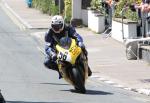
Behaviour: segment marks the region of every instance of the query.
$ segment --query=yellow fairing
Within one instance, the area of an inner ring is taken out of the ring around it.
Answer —
[[[81,48],[80,47],[76,45],[76,43],[75,39],[72,39],[71,45],[69,49],[65,49],[58,45],[56,45],[56,48],[59,53],[58,57],[59,55],[58,59],[61,60],[67,61],[71,63],[71,64],[75,64],[75,62],[77,58],[81,52]]]

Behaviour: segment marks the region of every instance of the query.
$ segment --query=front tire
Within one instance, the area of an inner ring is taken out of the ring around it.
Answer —
[[[85,80],[82,74],[81,72],[80,74],[80,72],[77,68],[73,68],[72,71],[72,78],[74,85],[76,91],[81,93],[85,93],[86,91],[85,86],[84,83],[85,85]]]

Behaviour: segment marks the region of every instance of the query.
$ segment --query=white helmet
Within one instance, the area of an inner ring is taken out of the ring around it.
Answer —
[[[51,23],[51,27],[52,29],[55,33],[59,33],[63,30],[64,26],[64,21],[63,17],[59,15],[56,15],[52,17]]]

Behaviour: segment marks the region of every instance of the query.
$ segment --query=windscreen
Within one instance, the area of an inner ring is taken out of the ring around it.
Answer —
[[[71,38],[67,37],[62,37],[60,40],[60,46],[64,48],[65,49],[69,49],[71,44]]]

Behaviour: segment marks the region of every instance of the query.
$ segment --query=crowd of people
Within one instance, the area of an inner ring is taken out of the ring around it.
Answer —
[[[150,20],[147,19],[148,20],[141,20],[144,18],[148,18],[150,19],[149,17],[150,17],[149,13],[150,11],[150,0],[137,0],[131,4],[127,2],[129,1],[127,0],[126,1],[126,2],[125,6],[130,9],[134,12],[137,12],[139,21],[140,21],[139,24],[140,25],[136,27],[139,29],[136,31],[138,31],[137,36],[142,36],[140,35],[144,36],[149,35],[150,27],[148,23],[149,20],[150,22]],[[121,5],[119,4],[121,0],[120,1],[118,0],[104,0],[102,1],[104,6],[106,10],[105,12],[108,16],[107,18],[106,16],[106,21],[105,25],[107,25],[108,25],[108,27],[106,26],[106,30],[109,30],[107,29],[111,28],[112,24],[112,18],[115,13],[116,4],[117,5]]]
[[[150,12],[150,0],[138,0],[134,2],[132,6],[133,8],[133,5],[135,9],[141,9],[142,12]],[[104,0],[103,2],[109,5],[110,7],[110,8],[114,9],[114,6],[120,1],[118,0]],[[128,0],[127,1],[128,3]]]
[[[142,12],[150,12],[150,0],[141,0],[141,3],[135,6],[135,8],[141,9]]]

